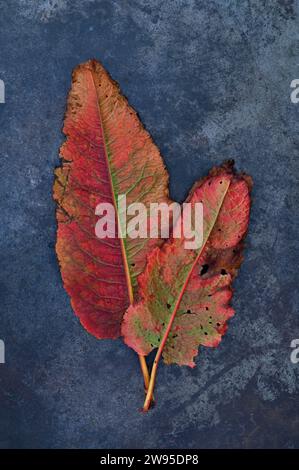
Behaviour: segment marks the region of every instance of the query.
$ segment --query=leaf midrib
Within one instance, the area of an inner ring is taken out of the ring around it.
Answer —
[[[108,151],[103,123],[101,108],[100,103],[100,99],[98,95],[93,74],[93,72],[89,71],[91,75],[95,93],[97,98],[97,107],[101,129],[103,138],[104,148],[104,152],[106,163],[108,170],[109,181],[111,189],[114,208],[117,215],[117,219],[118,227],[120,226],[119,215],[116,200],[116,196],[112,173],[111,174],[110,161],[108,155]],[[125,242],[124,238],[119,237],[120,244],[125,273],[126,280],[128,291],[129,301],[132,305],[134,301],[134,297],[132,283],[128,262],[126,251]]]
[[[203,244],[190,269],[187,275],[173,310],[169,319],[168,324],[158,349],[155,361],[158,362],[164,349],[166,343],[174,321],[176,315],[179,307],[192,273],[208,241],[212,231],[218,219],[219,215],[221,209],[227,194],[229,188],[231,184],[231,179],[224,194],[221,203],[219,206],[214,222],[209,231],[207,235],[206,240]]]

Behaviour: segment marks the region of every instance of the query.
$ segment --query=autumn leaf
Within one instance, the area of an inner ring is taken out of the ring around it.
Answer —
[[[168,194],[168,176],[159,152],[134,111],[120,92],[118,85],[111,79],[100,63],[93,60],[79,66],[74,70],[63,130],[67,138],[60,150],[62,165],[55,170],[54,198],[57,204],[57,240],[56,249],[64,286],[70,296],[73,309],[86,330],[98,338],[117,338],[122,333],[126,343],[138,352],[146,388],[149,384],[144,410],[148,410],[151,403],[158,365],[162,355],[165,362],[193,366],[199,345],[216,347],[226,329],[226,322],[234,313],[230,303],[232,292],[231,284],[242,262],[243,240],[247,230],[249,215],[251,179],[245,175],[236,175],[231,163],[213,169],[207,177],[195,184],[187,201],[193,206],[202,201],[204,213],[203,245],[197,249],[185,249],[185,238],[170,238],[161,248],[162,238],[133,238],[129,235],[123,236],[123,229],[120,223],[122,210],[118,204],[119,197],[126,198],[127,207],[132,203],[142,203],[146,209],[147,225],[151,225],[149,210],[151,204],[171,203]],[[115,211],[113,217],[117,230],[112,238],[97,238],[95,231],[98,221],[97,208],[101,203],[112,205]],[[158,349],[151,375],[150,384],[145,358],[154,348]]]
[[[136,297],[137,277],[144,270],[147,256],[154,246],[161,244],[162,240],[156,239],[108,238],[100,239],[95,236],[95,228],[98,218],[94,211],[99,203],[112,203],[116,212],[116,224],[119,219],[117,200],[119,195],[126,195],[127,205],[133,202],[142,202],[147,209],[151,202],[170,202],[168,196],[168,176],[158,149],[141,123],[136,113],[121,94],[118,85],[111,78],[99,62],[92,60],[78,66],[73,72],[72,85],[68,99],[63,131],[67,138],[60,150],[62,165],[55,170],[54,197],[57,204],[57,217],[58,225],[56,250],[60,266],[64,287],[70,296],[72,308],[88,332],[99,338],[119,338],[123,314]]]
[[[194,366],[194,358],[197,354],[199,345],[214,347],[218,345],[227,327],[226,322],[235,313],[230,304],[232,293],[231,285],[242,262],[243,240],[246,234],[249,220],[251,179],[245,175],[239,175],[234,172],[232,162],[227,162],[223,167],[213,169],[207,177],[195,184],[187,200],[193,207],[196,202],[203,202],[203,243],[199,249],[185,249],[185,238],[170,238],[161,248],[157,248],[149,255],[146,270],[139,278],[140,291],[142,295],[141,301],[129,307],[123,321],[122,332],[126,343],[141,355],[148,355],[153,349],[158,348],[151,375],[150,385],[144,407],[145,412],[149,408],[159,361],[162,355],[165,363]]]

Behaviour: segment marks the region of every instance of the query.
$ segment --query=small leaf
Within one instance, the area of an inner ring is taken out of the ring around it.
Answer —
[[[151,202],[168,202],[168,176],[162,160],[159,151],[142,125],[136,113],[121,94],[118,85],[112,80],[99,62],[92,60],[78,66],[73,73],[72,87],[68,99],[63,132],[67,138],[60,151],[62,166],[55,170],[54,197],[57,204],[57,217],[58,225],[56,250],[61,270],[64,286],[71,298],[72,307],[84,327],[97,338],[117,338],[120,334],[120,327],[123,315],[126,309],[136,296],[137,276],[144,270],[147,254],[163,240],[156,239],[109,238],[100,239],[95,236],[95,228],[98,218],[95,214],[95,208],[100,203],[112,203],[117,213],[117,195],[126,195],[128,205],[133,202],[141,202],[148,208]]]
[[[248,227],[250,206],[249,192],[251,185],[250,177],[235,174],[229,161],[222,167],[213,169],[208,177],[195,184],[187,201],[191,203],[203,202],[204,224],[203,245],[198,249],[184,249],[185,238],[171,238],[161,248],[157,248],[149,255],[147,267],[139,279],[142,300],[129,308],[124,318],[122,332],[126,343],[140,354],[148,355],[154,348],[158,348],[154,369],[163,353],[164,363],[194,366],[194,358],[197,354],[199,345],[214,347],[218,345],[226,329],[226,322],[235,313],[229,304],[232,294],[231,284],[242,262],[243,241]]]

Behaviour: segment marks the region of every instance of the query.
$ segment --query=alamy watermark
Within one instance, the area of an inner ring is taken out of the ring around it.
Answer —
[[[299,101],[299,79],[293,79],[291,82],[290,86],[293,90],[290,95],[290,99],[293,104],[297,104]]]
[[[126,195],[119,195],[117,203],[118,212],[117,216],[118,220],[116,225],[116,218],[114,205],[111,203],[99,203],[96,207],[95,212],[100,218],[97,222],[95,228],[95,233],[97,237],[101,239],[108,238],[124,238],[128,237],[133,239],[140,238],[169,238],[171,225],[173,227],[172,234],[173,238],[184,238],[184,248],[189,249],[197,249],[201,247],[203,243],[203,205],[201,202],[180,204],[175,202],[171,204],[163,203],[151,203],[148,208],[142,203],[138,202],[126,205]]]
[[[299,363],[299,339],[293,339],[291,342],[290,347],[293,349],[290,356],[290,359],[293,364],[295,364]]]
[[[4,81],[0,79],[0,104],[6,103],[5,102],[5,86]]]
[[[1,338],[0,341],[0,364],[4,364],[5,362],[5,344],[3,340]]]

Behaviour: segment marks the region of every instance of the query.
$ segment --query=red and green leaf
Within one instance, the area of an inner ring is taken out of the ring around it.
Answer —
[[[60,151],[62,165],[55,170],[54,198],[57,204],[57,218],[58,224],[56,249],[65,288],[71,298],[72,307],[84,327],[97,338],[116,338],[122,333],[127,344],[138,352],[146,386],[149,378],[145,358],[154,348],[158,349],[154,363],[144,408],[148,409],[151,402],[158,364],[162,354],[165,362],[193,366],[200,345],[216,347],[227,328],[227,320],[235,313],[229,303],[232,296],[232,282],[242,262],[243,241],[246,234],[249,220],[251,180],[249,176],[236,174],[231,163],[213,169],[207,177],[195,184],[187,201],[191,203],[202,202],[204,213],[204,233],[202,246],[197,249],[185,249],[185,238],[171,238],[161,247],[162,239],[119,237],[121,212],[117,204],[118,196],[125,195],[128,204],[140,202],[148,209],[151,203],[170,203],[168,195],[168,176],[159,152],[134,111],[120,92],[118,85],[112,80],[100,63],[93,60],[78,66],[73,73],[72,87],[69,95],[63,130],[67,138]],[[117,230],[114,238],[98,239],[95,233],[97,220],[96,209],[99,203],[111,203],[115,210],[115,223]]]
[[[57,204],[57,216],[58,226],[56,250],[61,270],[64,286],[71,298],[72,307],[84,327],[97,338],[115,338],[119,336],[123,314],[136,297],[137,277],[144,270],[147,256],[153,248],[159,244],[161,240],[121,238],[98,239],[95,234],[95,228],[98,218],[95,214],[95,208],[100,203],[112,203],[117,211],[117,197],[122,194],[126,195],[128,205],[133,202],[141,202],[148,208],[151,202],[168,202],[168,176],[162,160],[159,151],[142,125],[136,113],[121,94],[118,85],[109,76],[100,63],[93,60],[80,65],[74,70],[71,89],[68,99],[63,131],[67,138],[60,151],[62,166],[55,170],[54,197]],[[115,216],[117,224],[119,214]]]
[[[202,246],[198,249],[188,249],[184,247],[185,238],[170,238],[161,248],[157,248],[149,255],[146,270],[139,278],[140,291],[142,296],[141,301],[129,307],[123,321],[122,332],[126,343],[142,355],[148,355],[154,348],[158,349],[152,372],[149,394],[151,394],[159,360],[162,354],[166,363],[194,366],[194,358],[197,354],[199,345],[214,347],[218,345],[226,328],[226,322],[235,313],[229,303],[232,296],[231,284],[242,262],[243,240],[246,234],[249,220],[251,179],[244,175],[236,175],[230,162],[221,167],[213,169],[208,176],[194,186],[187,201],[191,203],[202,202],[204,216],[203,220],[204,230]]]

